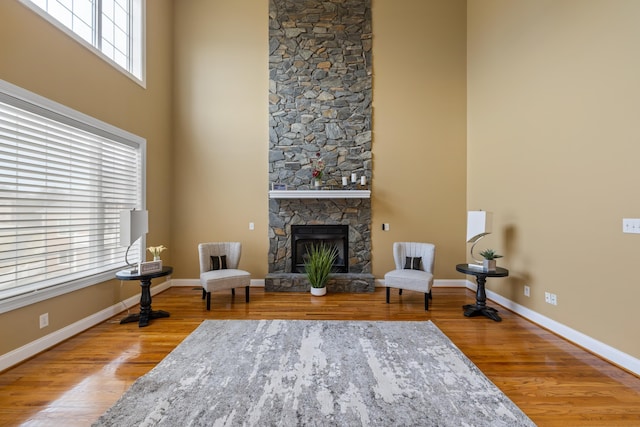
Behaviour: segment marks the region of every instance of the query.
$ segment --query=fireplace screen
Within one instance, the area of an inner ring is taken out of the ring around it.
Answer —
[[[308,251],[313,245],[322,244],[333,246],[337,248],[338,254],[334,264],[333,273],[348,273],[348,225],[291,225],[292,242],[292,273],[304,273],[304,265],[306,257]]]

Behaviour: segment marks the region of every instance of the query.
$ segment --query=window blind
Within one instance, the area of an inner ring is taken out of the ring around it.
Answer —
[[[126,247],[121,247],[119,241],[119,214],[121,210],[143,209],[143,146],[85,121],[29,102],[6,93],[0,93],[0,300],[86,279],[123,266]],[[139,241],[129,251],[129,259],[140,259],[143,241]]]

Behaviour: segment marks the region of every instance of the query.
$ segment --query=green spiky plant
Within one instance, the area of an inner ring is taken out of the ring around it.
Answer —
[[[338,252],[336,247],[323,244],[317,244],[311,246],[307,253],[308,257],[305,261],[305,272],[312,287],[317,288],[324,288],[331,272],[336,258],[337,258]]]
[[[488,260],[492,260],[503,257],[503,256],[496,253],[495,250],[491,249],[486,249],[479,253],[482,257]]]

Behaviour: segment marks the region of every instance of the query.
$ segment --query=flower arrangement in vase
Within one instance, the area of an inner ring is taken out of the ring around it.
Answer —
[[[312,160],[313,166],[312,175],[315,182],[315,186],[321,186],[322,180],[323,172],[326,166],[326,165],[321,156],[320,152],[316,152],[316,158]]]
[[[160,253],[167,249],[167,248],[162,245],[158,246],[151,246],[146,249],[153,255],[153,260],[156,261],[160,260]]]

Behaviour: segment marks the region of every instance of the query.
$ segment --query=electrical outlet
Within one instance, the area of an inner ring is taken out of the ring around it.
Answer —
[[[250,222],[249,225],[249,230],[254,230],[255,226],[253,222]]]
[[[557,295],[549,292],[545,292],[545,302],[552,305],[557,305]]]
[[[45,314],[40,315],[39,320],[39,325],[41,329],[46,327],[50,324],[49,323],[48,313],[43,313]]]
[[[530,286],[526,285],[524,285],[524,296],[529,297],[530,297]]]
[[[623,233],[640,234],[640,219],[634,218],[623,218]]]
[[[390,230],[390,226],[389,223],[383,223],[382,226],[382,230],[384,231],[388,231]]]

